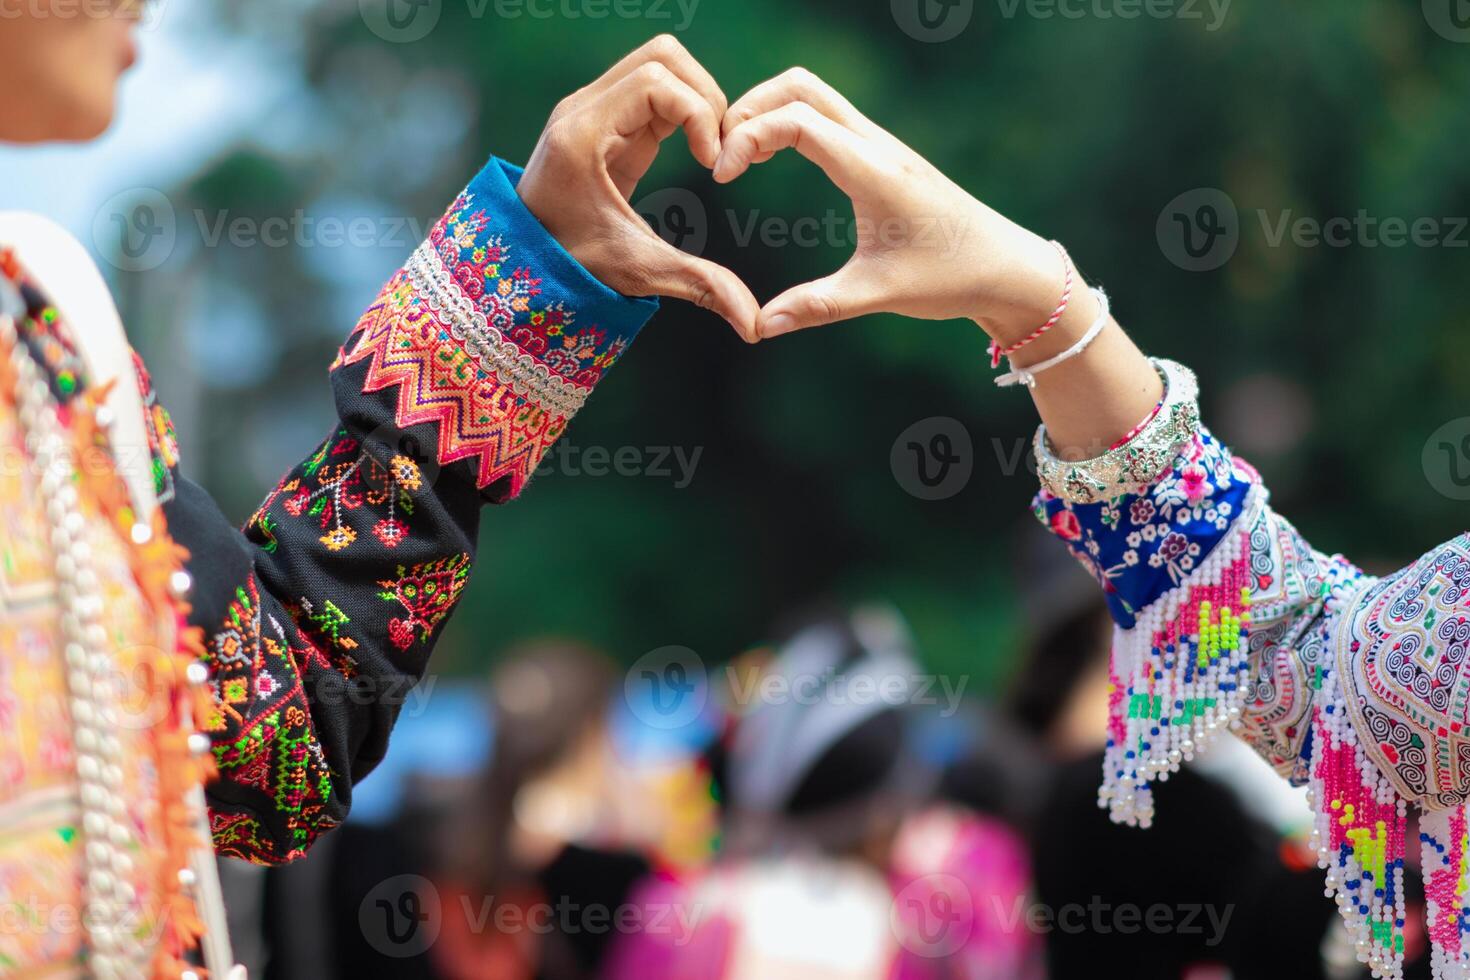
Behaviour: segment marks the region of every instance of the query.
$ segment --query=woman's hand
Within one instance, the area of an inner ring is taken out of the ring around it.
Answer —
[[[792,288],[766,305],[759,315],[758,334],[762,338],[880,311],[927,319],[969,318],[977,322],[1005,349],[1029,336],[1055,312],[1066,281],[1066,264],[1053,246],[973,198],[810,72],[795,69],[752,90],[731,107],[723,120],[724,146],[714,167],[715,180],[727,182],[783,149],[793,148],[819,165],[853,202],[859,242],[853,258],[834,275]],[[1055,449],[1072,459],[1103,452],[1147,415],[1163,393],[1158,375],[1118,325],[1110,320],[1084,352],[1039,375],[1031,391]],[[1016,367],[1031,367],[1078,344],[1101,311],[1080,277],[1074,277],[1070,305],[1055,327],[1011,356]]]
[[[517,187],[526,206],[577,260],[603,283],[628,296],[660,295],[684,299],[723,315],[746,341],[755,342],[758,303],[742,281],[728,269],[675,249],[656,235],[628,202],[657,154],[661,141],[683,128],[695,157],[706,167],[713,166],[721,146],[720,122],[729,104],[713,78],[673,37],[664,35],[645,44],[591,84],[564,99],[553,112]]]
[[[877,312],[890,312],[922,319],[971,318],[1004,343],[1029,334],[1055,311],[1065,280],[1065,266],[1055,247],[973,198],[903,143],[857,111],[844,97],[810,72],[798,67],[753,89],[728,110],[723,119],[724,145],[714,166],[714,179],[725,183],[789,147],[816,163],[853,202],[858,242],[853,258],[834,275],[792,288],[767,304],[760,314],[759,336],[763,338]],[[1078,305],[1096,311],[1085,289],[1075,288]]]

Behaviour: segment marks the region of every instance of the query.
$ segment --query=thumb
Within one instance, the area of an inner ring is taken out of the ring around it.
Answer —
[[[773,299],[759,313],[758,336],[762,339],[883,311],[885,307],[885,297],[870,273],[853,261],[832,275],[795,286]]]
[[[648,277],[650,287],[657,295],[681,299],[716,313],[725,318],[746,343],[755,343],[759,338],[756,328],[760,305],[745,283],[730,270],[718,264],[679,250],[661,239],[655,238],[642,247],[649,251],[645,268],[652,270]]]

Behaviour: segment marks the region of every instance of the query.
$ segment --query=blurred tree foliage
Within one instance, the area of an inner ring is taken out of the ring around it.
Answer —
[[[1426,438],[1444,422],[1470,413],[1470,313],[1463,299],[1470,233],[1455,247],[1302,247],[1266,234],[1281,216],[1443,218],[1470,214],[1470,51],[1429,29],[1418,4],[1392,0],[1236,1],[1218,31],[1195,19],[1037,18],[998,0],[978,0],[970,27],[949,43],[920,43],[902,32],[885,0],[701,0],[681,38],[733,97],[793,64],[809,67],[987,203],[1068,246],[1147,349],[1189,362],[1203,377],[1207,417],[1238,391],[1215,425],[1230,440],[1268,447],[1252,456],[1276,490],[1276,502],[1322,548],[1372,563],[1402,561],[1464,528],[1463,505],[1434,492],[1420,462]],[[1023,635],[1013,568],[1034,480],[1016,461],[1036,419],[1026,396],[990,386],[982,334],[971,325],[872,318],[748,349],[711,315],[669,302],[569,430],[573,446],[699,448],[698,470],[684,489],[669,478],[545,474],[521,501],[485,513],[478,572],[442,647],[441,670],[477,671],[510,640],[547,631],[582,636],[629,660],[664,644],[684,644],[716,662],[765,637],[779,615],[819,597],[892,599],[908,614],[934,667],[975,676],[972,691],[1001,682]],[[124,293],[147,352],[172,364],[160,386],[179,401],[191,469],[242,519],[279,472],[313,448],[330,420],[325,367],[359,310],[415,243],[389,219],[431,222],[489,153],[523,161],[556,101],[680,16],[677,4],[662,4],[674,20],[502,16],[493,1],[443,0],[439,26],[417,43],[389,44],[371,32],[350,0],[219,2],[218,21],[301,77],[294,98],[261,114],[251,138],[176,192],[207,228],[219,216],[376,216],[384,239],[368,248],[228,246],[195,249]],[[811,165],[788,153],[721,189],[674,138],[640,193],[680,186],[699,196],[710,229],[706,255],[739,271],[761,299],[843,262],[841,246],[771,248],[739,238],[748,221],[851,214],[846,202]],[[975,474],[964,493],[936,503],[910,497],[889,472],[889,449],[902,429],[932,415],[959,418],[974,438]],[[1189,273],[1170,263],[1155,234],[1161,210],[1182,191],[1222,188],[1240,208],[1241,248],[1222,269]],[[1277,423],[1277,405],[1237,383],[1266,376],[1307,408],[1285,441],[1257,438]]]

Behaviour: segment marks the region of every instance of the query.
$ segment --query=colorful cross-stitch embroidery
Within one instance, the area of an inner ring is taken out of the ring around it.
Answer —
[[[400,651],[406,649],[414,642],[416,629],[420,640],[428,641],[434,629],[452,610],[468,578],[471,562],[468,553],[456,556],[416,565],[410,571],[399,565],[396,579],[379,582],[385,590],[379,594],[381,599],[399,604],[407,614],[404,618],[395,617],[389,621],[389,638]]]
[[[151,377],[141,357],[133,351],[134,367],[144,408],[144,416],[151,462],[150,468],[156,497],[161,505],[172,501],[175,495],[174,474],[180,459],[178,443],[172,420],[168,412],[158,401]]]
[[[1404,872],[1409,805],[1420,807],[1420,841],[1428,898],[1433,973],[1438,980],[1470,976],[1470,879],[1464,803],[1470,791],[1470,680],[1464,668],[1470,645],[1470,534],[1442,545],[1396,575],[1375,581],[1346,560],[1317,553],[1271,507],[1258,474],[1200,428],[1178,446],[1171,466],[1141,493],[1077,504],[1043,490],[1035,513],[1103,584],[1115,619],[1108,749],[1100,800],[1119,821],[1146,824],[1154,817],[1150,788],[1225,728],[1235,728],[1281,774],[1308,785],[1316,819],[1313,837],[1327,882],[1362,959],[1379,977],[1401,978],[1404,964]]]
[[[260,830],[258,821],[241,822],[238,813],[213,807],[212,821],[215,827],[231,831],[224,841],[216,833],[216,849],[246,860],[276,862],[299,858],[314,838],[337,823],[326,809],[333,795],[330,769],[314,736],[300,671],[315,651],[304,639],[293,648],[286,627],[263,608],[256,580],[252,577],[240,586],[219,631],[210,639],[206,656],[217,710],[210,723],[219,778],[233,784],[231,803],[239,807],[254,796],[262,799],[249,811],[273,814],[289,837],[285,842],[244,829]]]
[[[344,519],[347,514],[367,505],[379,513],[371,528],[373,536],[386,548],[395,548],[408,536],[409,528],[403,518],[413,515],[414,505],[412,493],[422,487],[423,479],[417,463],[402,454],[392,456],[385,467],[362,449],[358,441],[342,431],[304,462],[299,473],[282,482],[252,518],[273,539],[268,510],[277,498],[284,496],[282,507],[292,517],[314,516],[325,533],[318,539],[331,551],[344,551],[356,541],[359,533]]]
[[[368,361],[364,392],[397,388],[396,420],[400,427],[433,422],[438,428],[438,460],[444,464],[479,456],[475,482],[482,488],[509,477],[512,495],[518,492],[602,375],[619,357],[628,343],[623,337],[610,338],[598,326],[576,327],[574,312],[559,303],[539,303],[542,281],[530,269],[509,267],[510,247],[490,231],[491,219],[468,191],[457,200],[403,270],[393,278],[357,325],[355,345],[340,356],[333,368]]]

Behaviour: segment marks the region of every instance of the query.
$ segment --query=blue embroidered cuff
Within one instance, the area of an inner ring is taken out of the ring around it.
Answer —
[[[1217,547],[1244,512],[1251,487],[1260,482],[1256,472],[1201,428],[1196,439],[1185,445],[1168,470],[1142,495],[1128,494],[1098,503],[1072,503],[1043,490],[1033,506],[1038,519],[1060,538],[1103,587],[1115,622],[1124,628],[1132,628],[1140,612],[1165,593],[1182,583]]]
[[[597,383],[659,306],[655,299],[622,297],[581,266],[526,208],[515,190],[522,170],[494,158],[478,174],[361,319],[333,371],[366,362],[366,374],[358,384],[363,395],[390,389],[396,391],[395,422],[399,428],[431,423],[437,430],[438,462],[445,465],[469,459],[480,491],[498,502],[515,497]]]
[[[479,207],[504,215],[505,225],[499,230],[514,246],[513,265],[530,267],[543,277],[543,298],[549,302],[560,302],[577,312],[577,318],[584,324],[601,328],[609,339],[608,345],[621,338],[624,348],[659,308],[659,300],[653,297],[626,297],[604,284],[578,262],[523,204],[516,189],[525,169],[493,157],[470,184],[466,192],[477,197]]]

